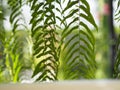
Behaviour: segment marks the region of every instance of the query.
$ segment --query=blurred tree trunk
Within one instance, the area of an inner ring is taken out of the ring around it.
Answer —
[[[113,0],[110,0],[109,4],[110,6],[110,11],[111,9],[110,14],[110,19],[109,17],[110,23],[109,21],[110,25],[110,28],[109,26],[110,30],[110,37],[113,43],[111,45],[111,71],[112,69],[111,73],[111,77],[113,77],[114,69],[114,64],[115,56],[116,52],[115,54],[115,49],[116,35],[114,30],[113,21]]]
[[[110,61],[109,62],[110,66],[109,64],[108,69],[110,75],[108,77],[112,78],[113,75],[114,65],[115,49],[115,43],[116,37],[113,25],[113,6],[112,5],[113,1],[111,0],[105,0],[104,5],[104,18],[103,25],[105,28],[106,32],[106,36],[108,40],[106,41],[110,44],[109,45],[110,48],[108,53],[110,54],[108,56]]]

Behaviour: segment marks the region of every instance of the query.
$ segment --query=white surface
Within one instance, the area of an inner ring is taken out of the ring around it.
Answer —
[[[90,81],[85,80],[82,80],[78,81],[66,81],[58,82],[48,83],[44,83],[28,84],[0,84],[0,90],[120,90],[120,81],[118,80],[119,81],[111,80],[88,80]]]

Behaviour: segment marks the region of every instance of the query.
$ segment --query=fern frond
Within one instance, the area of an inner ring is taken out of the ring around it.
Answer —
[[[17,29],[21,29],[22,26],[25,30],[26,29],[24,25],[25,25],[23,16],[21,7],[25,4],[25,1],[21,0],[8,0],[8,4],[10,7],[12,14],[11,12],[9,20],[12,25],[13,28],[12,31],[14,35]]]
[[[11,75],[10,80],[13,82],[18,82],[19,80],[19,74],[21,70],[23,67],[23,61],[21,60],[25,59],[23,57],[24,53],[23,48],[23,45],[24,47],[26,42],[25,41],[26,39],[22,33],[23,36],[21,36],[19,35],[20,31],[17,31],[15,35],[14,33],[14,36],[11,36],[11,32],[10,31],[8,35],[6,35],[5,45],[4,48],[5,48],[4,52],[5,56],[5,61],[6,69],[9,71],[10,77]]]
[[[6,61],[5,60],[6,68],[7,70],[8,68],[9,73],[11,76],[11,81],[15,82],[19,81],[19,74],[22,68],[22,62],[21,60],[23,56],[23,47],[22,45],[24,44],[24,40],[20,39],[20,41],[18,36],[17,38],[17,33],[18,31],[16,30],[20,29],[17,27],[24,27],[24,25],[22,21],[24,21],[22,14],[22,12],[21,8],[23,5],[23,1],[21,0],[8,0],[8,4],[10,7],[12,13],[10,15],[10,20],[9,18],[11,25],[12,23],[12,32],[9,32],[10,35],[8,36],[6,36],[4,48],[5,48],[4,53],[5,53],[5,57]]]
[[[61,13],[61,18],[60,16],[56,16],[57,18],[61,23],[64,27],[63,31],[62,29],[61,39],[61,43],[59,49],[60,47],[60,63],[58,75],[58,79],[66,80],[69,79],[88,78],[87,79],[95,78],[95,74],[96,66],[94,50],[95,48],[95,39],[93,34],[87,23],[85,23],[87,22],[92,25],[93,25],[94,29],[95,27],[97,31],[98,30],[97,26],[92,15],[90,11],[90,9],[89,5],[86,0],[79,0],[81,1],[75,0],[66,0],[67,3],[65,7],[61,6],[63,5],[62,1],[57,1],[58,4],[60,4],[61,8],[56,10],[57,12]],[[83,19],[87,21],[85,22],[83,21]],[[67,14],[65,13],[70,12]]]
[[[32,0],[34,1],[30,1],[31,5],[32,14],[32,18],[30,22],[32,24],[31,35],[33,39],[33,54],[34,58],[38,60],[39,61],[35,61],[38,62],[36,66],[32,77],[37,76],[35,75],[40,74],[36,81],[50,81],[57,80],[56,76],[57,74],[57,70],[58,64],[57,66],[58,61],[57,50],[56,51],[57,46],[56,45],[57,41],[56,36],[57,35],[55,26],[56,20],[55,21],[54,6],[54,0],[50,0],[42,1]]]

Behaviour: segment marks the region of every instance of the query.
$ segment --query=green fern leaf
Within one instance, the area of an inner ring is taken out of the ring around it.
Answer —
[[[41,2],[36,1],[38,0],[34,0],[30,2],[32,3],[31,10],[33,10],[31,22],[30,20],[30,24],[32,24],[32,30],[31,28],[32,35],[33,41],[34,39],[33,46],[33,53],[34,51],[33,55],[35,59],[39,59],[41,61],[38,61],[37,65],[35,67],[34,74],[33,72],[33,77],[40,73],[42,74],[36,79],[36,81],[40,81],[55,80],[57,79],[56,74],[57,76],[57,64],[56,66],[58,59],[57,55],[56,52],[57,54],[55,43],[57,43],[57,40],[55,36],[56,35],[56,31],[55,31],[56,29],[52,26],[55,26],[55,15],[53,11],[55,7],[54,8],[54,4],[52,4],[54,0],[49,0]]]
[[[58,74],[58,79],[63,79],[67,80],[70,79],[85,78],[95,78],[95,74],[93,73],[96,69],[96,65],[94,51],[95,40],[94,36],[92,32],[88,27],[88,26],[85,22],[81,21],[81,18],[85,19],[88,22],[96,28],[96,30],[98,30],[97,26],[92,15],[90,11],[90,9],[89,5],[86,0],[83,0],[79,1],[75,0],[75,1],[70,0],[67,2],[67,6],[65,8],[61,7],[61,10],[59,9],[56,10],[60,13],[62,17],[57,16],[57,19],[60,20],[61,24],[65,27],[64,28],[62,31],[61,35],[60,52],[60,64]],[[70,11],[70,13],[68,15],[64,14],[68,11]],[[62,6],[62,1],[61,1],[57,4],[61,4],[59,5]],[[71,19],[71,22],[67,22],[68,19]],[[62,71],[64,71],[60,69],[64,69],[66,71],[62,72]],[[83,14],[80,10],[84,11],[84,13]],[[88,68],[91,71],[87,71]],[[70,71],[73,70],[75,71]],[[62,9],[62,13],[61,11]],[[73,72],[75,73],[72,73]],[[70,75],[72,76],[69,76]]]

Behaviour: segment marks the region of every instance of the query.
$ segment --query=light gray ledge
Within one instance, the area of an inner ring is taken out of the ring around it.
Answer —
[[[82,80],[78,81],[63,81],[48,83],[42,83],[26,84],[0,84],[0,90],[120,90],[120,81],[118,80]]]

